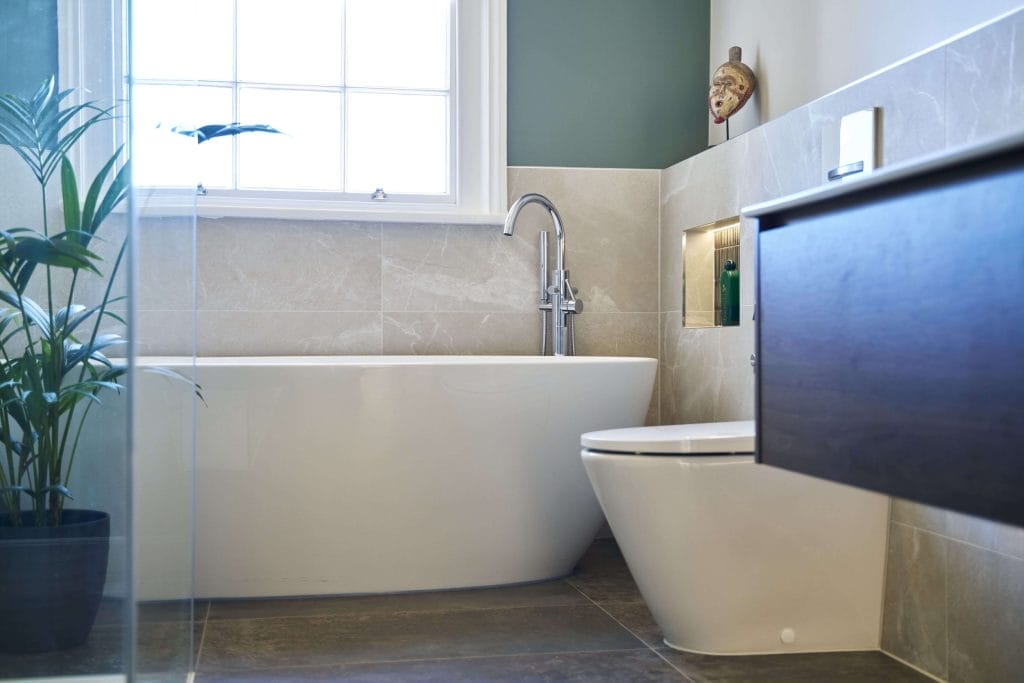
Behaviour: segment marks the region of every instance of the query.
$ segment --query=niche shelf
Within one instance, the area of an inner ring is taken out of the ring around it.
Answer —
[[[707,328],[723,326],[723,310],[721,296],[720,278],[728,259],[734,262],[737,273],[741,272],[740,253],[740,216],[734,216],[684,230],[682,237],[682,315],[684,328]],[[738,325],[738,315],[734,323],[727,314],[724,322]]]

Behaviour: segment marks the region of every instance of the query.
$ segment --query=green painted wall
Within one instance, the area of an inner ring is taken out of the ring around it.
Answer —
[[[24,97],[32,95],[45,78],[58,72],[57,0],[0,0],[0,92],[15,94]]]
[[[710,0],[508,0],[508,161],[509,165],[640,168],[665,168],[707,147],[707,115],[705,99],[708,85]]]

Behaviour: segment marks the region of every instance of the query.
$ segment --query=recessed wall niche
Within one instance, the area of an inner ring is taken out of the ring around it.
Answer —
[[[682,295],[683,304],[682,315],[684,327],[695,328],[734,326],[739,324],[739,281],[741,269],[739,249],[740,221],[738,215],[685,230],[682,235]]]

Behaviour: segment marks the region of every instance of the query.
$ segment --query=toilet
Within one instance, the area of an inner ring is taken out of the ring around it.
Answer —
[[[754,422],[743,421],[606,430],[581,435],[582,457],[590,480],[631,572],[669,647],[703,654],[734,655],[878,649],[879,643],[888,510],[887,497],[754,462]]]

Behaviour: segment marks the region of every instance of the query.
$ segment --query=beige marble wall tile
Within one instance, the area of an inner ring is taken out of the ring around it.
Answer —
[[[141,221],[136,236],[137,241],[135,250],[137,261],[136,300],[135,304],[138,309],[155,310],[191,310],[195,302],[195,229],[191,221],[178,218],[148,218]]]
[[[947,543],[942,537],[901,524],[890,523],[881,644],[882,649],[941,678],[947,676],[947,622],[946,599],[948,594],[946,568]]]
[[[1020,680],[1024,671],[1024,590],[1024,560],[1009,557],[956,542],[950,542],[948,553],[948,678],[952,683]]]
[[[137,354],[144,356],[192,356],[194,351],[195,318],[192,311],[184,310],[138,310],[134,319],[135,327],[133,331]]]
[[[359,223],[324,221],[294,221],[239,219],[200,220],[198,232],[199,310],[269,311],[379,311],[381,304],[381,225],[377,223]]]
[[[681,230],[737,215],[741,207],[740,182],[744,174],[759,174],[759,166],[750,162],[750,145],[754,136],[748,133],[713,147],[698,155],[664,170],[661,179],[661,209],[663,222]]]
[[[596,356],[625,356],[658,358],[658,313],[635,313],[589,312],[585,311],[576,318],[576,347],[579,355]]]
[[[919,503],[898,498],[893,498],[891,502],[891,520],[897,522],[940,534],[946,534],[947,511]]]
[[[813,187],[822,183],[818,171],[821,164],[821,136],[811,110],[807,107],[800,107],[756,129],[749,134],[749,142],[741,165],[737,167],[733,181],[737,185],[736,194],[740,207],[765,201]]]
[[[990,550],[1024,560],[1024,528],[975,517],[951,511],[946,511],[945,533],[951,538]],[[1024,565],[1020,565],[1019,570],[1024,573]]]
[[[536,244],[520,235],[506,238],[496,226],[410,225],[389,224],[384,227],[382,239],[383,269],[382,299],[384,311],[515,311],[524,312],[536,309],[539,293]]]
[[[893,498],[891,512],[892,520],[945,536],[950,539],[959,541],[1024,560],[1024,528],[1010,525],[901,499]]]
[[[952,146],[977,141],[986,137],[1021,129],[1024,125],[1021,113],[1024,108],[1024,8],[1012,16],[960,39],[945,48],[947,93],[945,103],[947,111],[946,140]]]
[[[945,145],[946,109],[945,55],[943,49],[936,49],[812,103],[808,107],[814,128],[820,140],[822,130],[830,126],[833,133],[838,134],[837,125],[842,116],[858,110],[873,107],[880,107],[881,165],[889,165],[943,149]],[[818,185],[826,182],[825,175],[828,169],[823,165],[818,167]]]
[[[508,174],[509,203],[524,193],[537,192],[552,200],[559,212],[565,229],[567,267],[588,312],[658,312],[659,186],[659,170],[572,169],[512,167]],[[547,212],[538,206],[532,205],[523,209],[515,232],[532,245],[536,244],[538,230],[553,230]],[[554,246],[550,251],[552,269],[554,265]]]
[[[683,308],[682,278],[684,261],[683,250],[683,234],[689,228],[699,226],[700,222],[693,222],[692,215],[696,212],[690,207],[698,200],[695,196],[685,201],[682,194],[688,186],[693,167],[701,165],[704,152],[662,171],[661,188],[661,219],[659,232],[660,246],[660,311],[679,310]],[[670,187],[677,193],[670,203],[665,193]]]
[[[493,355],[535,355],[539,354],[540,322],[539,313],[501,312],[486,313],[472,312],[386,312],[383,319],[383,354],[444,355],[482,354]]]
[[[381,353],[382,325],[380,312],[284,311],[200,311],[198,321],[198,355],[204,356],[319,355],[377,355]]]

